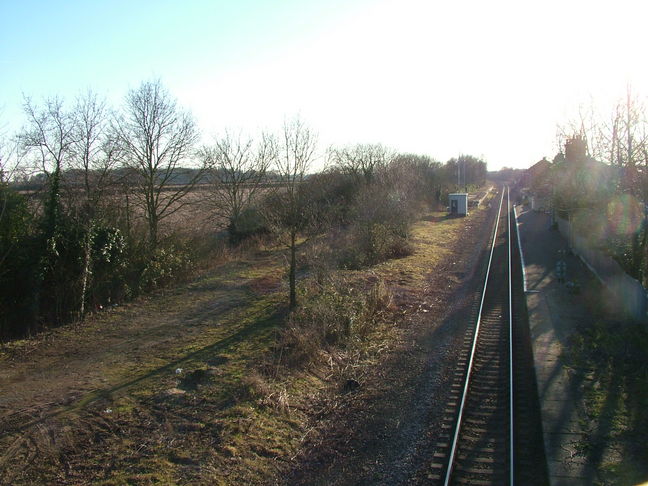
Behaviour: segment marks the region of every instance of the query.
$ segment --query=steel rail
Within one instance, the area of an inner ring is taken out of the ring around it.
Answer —
[[[513,370],[513,316],[512,293],[511,236],[510,199],[510,190],[507,185],[507,207],[508,259],[508,283],[509,327],[509,422],[510,426],[509,431],[509,456],[510,486],[514,485],[514,415],[513,401],[514,393]]]
[[[498,211],[496,221],[486,274],[484,282],[484,289],[482,293],[480,304],[470,355],[465,382],[454,435],[452,443],[444,482],[444,486],[449,486],[450,479],[452,474],[462,420],[466,401],[477,343],[481,321],[482,314],[491,267],[492,260],[497,238],[499,223],[504,196],[504,189],[503,189]]]

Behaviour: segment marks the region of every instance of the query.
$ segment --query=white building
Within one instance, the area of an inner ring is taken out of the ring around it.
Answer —
[[[450,193],[449,196],[449,202],[450,214],[455,215],[460,215],[464,216],[468,214],[468,193]]]

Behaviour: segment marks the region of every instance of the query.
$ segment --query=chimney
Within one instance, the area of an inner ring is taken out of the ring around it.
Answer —
[[[587,149],[585,140],[579,136],[575,136],[568,139],[565,144],[565,158],[567,162],[572,163],[579,163],[585,161],[586,157],[586,153]]]

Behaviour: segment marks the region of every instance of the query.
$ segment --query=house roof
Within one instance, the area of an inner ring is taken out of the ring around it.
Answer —
[[[549,177],[552,164],[545,158],[543,158],[525,171],[521,179],[522,186],[529,188],[529,192],[536,195],[547,195],[551,193],[551,182]]]
[[[525,171],[530,177],[534,177],[545,172],[551,168],[551,164],[545,157],[539,161]]]

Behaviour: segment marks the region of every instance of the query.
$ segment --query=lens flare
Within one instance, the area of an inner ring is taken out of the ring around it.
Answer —
[[[607,210],[608,229],[610,236],[628,236],[638,231],[644,218],[644,206],[634,197],[627,194],[623,194],[612,199],[608,205]]]

